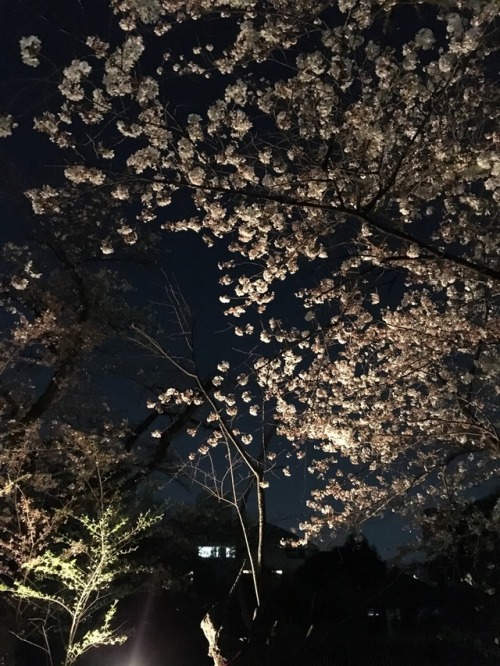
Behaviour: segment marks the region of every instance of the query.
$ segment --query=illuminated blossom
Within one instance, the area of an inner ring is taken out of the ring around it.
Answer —
[[[13,122],[13,118],[12,115],[0,115],[0,138],[5,138],[11,135],[14,128],[16,128],[17,124]]]
[[[39,55],[41,48],[41,40],[36,36],[33,35],[21,38],[20,43],[21,57],[24,64],[32,67],[36,67],[40,64]]]

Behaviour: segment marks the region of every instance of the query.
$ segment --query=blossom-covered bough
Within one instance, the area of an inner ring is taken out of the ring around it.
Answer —
[[[248,341],[248,368],[230,381],[230,359],[210,393],[210,432],[200,445],[198,428],[192,458],[201,463],[221,442],[230,448],[265,488],[275,453],[246,453],[256,432],[272,426],[283,449],[305,461],[317,484],[310,500],[311,517],[302,527],[309,537],[396,507],[413,512],[456,488],[461,491],[486,480],[498,471],[499,290],[498,215],[500,164],[498,156],[498,74],[495,70],[499,29],[496,2],[473,0],[403,4],[392,0],[344,0],[340,3],[278,0],[259,2],[126,0],[110,2],[123,38],[90,35],[82,52],[63,68],[57,102],[36,117],[34,126],[64,151],[66,188],[49,186],[29,192],[35,211],[49,213],[69,191],[73,197],[90,185],[129,207],[129,214],[110,226],[100,251],[109,255],[122,243],[135,243],[149,225],[160,224],[165,231],[194,231],[215,247],[225,293],[221,298],[236,335]],[[22,43],[26,65],[44,54],[33,37]],[[187,392],[165,386],[169,404],[185,404]],[[204,98],[180,105],[181,83]],[[9,129],[17,119],[6,115],[0,127]],[[193,375],[193,389],[203,380]]]

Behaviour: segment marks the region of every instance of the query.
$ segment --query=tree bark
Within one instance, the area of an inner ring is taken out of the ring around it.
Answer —
[[[215,666],[226,666],[241,653],[241,644],[236,637],[232,637],[227,625],[227,615],[224,611],[224,606],[217,604],[209,610],[203,618],[200,625],[209,645],[208,654],[213,660]]]

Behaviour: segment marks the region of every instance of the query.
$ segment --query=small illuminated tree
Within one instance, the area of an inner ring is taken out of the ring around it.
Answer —
[[[120,583],[133,569],[128,558],[135,548],[142,535],[154,525],[161,517],[150,514],[141,514],[134,520],[124,516],[125,510],[115,500],[106,505],[100,504],[95,516],[67,516],[66,529],[73,523],[76,537],[72,538],[60,533],[58,539],[38,555],[22,564],[22,580],[17,579],[10,585],[0,583],[0,591],[9,594],[28,606],[27,621],[36,627],[36,636],[44,637],[43,643],[34,643],[47,653],[52,664],[56,651],[53,646],[62,638],[64,645],[64,656],[61,662],[62,666],[72,666],[82,656],[92,648],[104,645],[114,645],[126,641],[127,635],[114,626],[113,622],[120,593]]]

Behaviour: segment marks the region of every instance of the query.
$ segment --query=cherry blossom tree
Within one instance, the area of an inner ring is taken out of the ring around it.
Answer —
[[[29,233],[3,243],[0,259],[2,267],[1,290],[2,318],[0,392],[1,425],[0,430],[0,572],[2,576],[2,622],[10,639],[2,644],[1,660],[7,664],[15,663],[11,647],[14,636],[52,651],[58,640],[53,613],[42,613],[43,622],[31,623],[27,619],[40,602],[51,604],[48,598],[37,597],[34,580],[41,573],[30,565],[59,556],[62,544],[78,540],[76,515],[88,521],[80,524],[81,530],[99,521],[96,491],[104,504],[119,494],[128,511],[141,499],[136,492],[147,485],[151,472],[170,469],[166,439],[173,436],[185,414],[172,415],[163,440],[148,442],[148,434],[159,414],[149,415],[144,401],[158,377],[151,366],[146,380],[144,358],[138,367],[129,359],[132,348],[137,358],[137,347],[128,339],[132,322],[151,332],[159,330],[152,311],[132,299],[133,288],[124,275],[123,265],[144,264],[151,256],[154,238],[146,235],[129,250],[113,256],[113,262],[99,251],[107,216],[115,218],[121,213],[92,189],[77,197],[64,196],[52,213],[29,218]],[[127,421],[113,394],[128,384],[139,385],[140,412]],[[97,627],[92,639],[96,645],[113,633],[99,632]],[[24,209],[20,208],[19,227],[23,225]],[[120,522],[124,516],[114,512],[112,518]]]
[[[273,482],[273,453],[261,447],[262,456],[248,453],[256,432],[273,431],[284,454],[303,460],[317,484],[309,501],[312,517],[301,526],[309,538],[390,510],[409,511],[444,497],[451,477],[464,491],[498,472],[499,287],[498,238],[498,88],[494,64],[498,41],[497,3],[485,0],[409,3],[380,0],[233,2],[194,0],[190,2],[111,0],[109,11],[122,32],[89,35],[71,62],[63,66],[50,107],[35,116],[34,125],[64,154],[64,185],[49,184],[28,193],[35,213],[54,214],[65,200],[92,189],[129,212],[104,224],[98,250],[105,256],[142,240],[147,229],[159,225],[167,232],[193,231],[215,250],[228,320],[247,355],[246,370],[232,372],[232,358],[217,359],[209,390],[196,368],[181,366],[190,376],[190,387],[165,386],[151,406],[175,408],[208,405],[209,429],[196,432],[192,461],[210,463],[217,448],[231,471],[236,457],[260,489]],[[43,68],[44,45],[33,35],[20,42],[24,63]],[[22,120],[9,110],[0,123],[4,137]],[[196,103],[181,97],[186,89],[196,96]]]
[[[2,577],[2,623],[10,639],[2,644],[2,664],[15,663],[11,644],[15,637],[43,647],[51,654],[58,641],[56,617],[50,610],[41,613],[39,622],[28,622],[32,611],[50,600],[48,590],[34,582],[41,574],[37,564],[60,556],[61,544],[79,541],[74,515],[87,520],[80,528],[94,525],[98,504],[95,493],[99,490],[100,502],[110,501],[120,487],[123,500],[133,504],[131,491],[126,492],[125,481],[135,488],[147,474],[137,474],[135,441],[148,422],[146,415],[139,424],[127,424],[103,402],[110,397],[98,389],[99,372],[118,371],[120,362],[118,345],[132,318],[145,324],[148,316],[127,302],[128,284],[110,267],[90,261],[96,253],[90,249],[98,236],[95,228],[97,201],[91,198],[79,206],[67,203],[50,217],[37,219],[31,237],[21,243],[7,242],[2,249],[2,316],[0,398],[2,421],[0,429],[0,570]],[[114,637],[108,623],[89,637],[85,649]],[[75,617],[72,654],[78,654],[76,640],[81,619]]]

